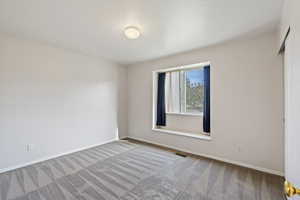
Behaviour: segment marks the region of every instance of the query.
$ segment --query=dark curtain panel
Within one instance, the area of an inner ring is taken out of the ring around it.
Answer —
[[[166,118],[165,101],[165,73],[159,73],[158,76],[158,82],[157,89],[158,87],[157,100],[157,115],[156,120],[157,118],[156,125],[159,126],[166,126]]]
[[[210,131],[210,66],[205,66],[204,69],[204,97],[203,120],[203,131],[209,133]]]

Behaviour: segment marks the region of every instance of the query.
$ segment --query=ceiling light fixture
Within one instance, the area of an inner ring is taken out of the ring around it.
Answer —
[[[139,38],[141,34],[139,29],[138,28],[133,26],[128,26],[130,27],[126,27],[124,30],[124,33],[127,38],[130,39],[135,39]]]

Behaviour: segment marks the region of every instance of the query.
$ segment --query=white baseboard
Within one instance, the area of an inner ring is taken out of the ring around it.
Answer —
[[[129,138],[142,141],[143,142],[151,143],[157,145],[169,148],[174,149],[188,153],[204,157],[209,158],[220,161],[236,165],[252,169],[267,173],[276,175],[280,176],[284,176],[284,173],[280,171],[265,168],[256,166],[249,164],[243,163],[239,161],[229,160],[231,159],[226,159],[210,155],[206,154],[192,152],[184,149],[180,149],[176,147],[159,143],[158,143],[135,137],[130,136],[127,138]]]
[[[117,141],[117,139],[112,139],[107,141],[95,144],[80,148],[66,152],[58,154],[51,156],[45,157],[28,162],[21,164],[9,167],[2,169],[0,169],[0,174],[5,172],[13,170],[31,165],[48,160],[56,158],[62,156],[70,154],[84,150],[91,148],[108,143],[115,141]]]

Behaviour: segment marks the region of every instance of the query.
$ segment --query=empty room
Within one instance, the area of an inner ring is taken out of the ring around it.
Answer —
[[[0,200],[300,200],[300,0],[108,0],[0,0]]]

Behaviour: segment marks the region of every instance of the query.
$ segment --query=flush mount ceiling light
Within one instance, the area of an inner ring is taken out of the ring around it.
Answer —
[[[130,26],[131,27],[126,27],[124,30],[124,32],[125,36],[129,39],[135,39],[139,38],[141,33],[140,34],[140,30],[136,27]]]

